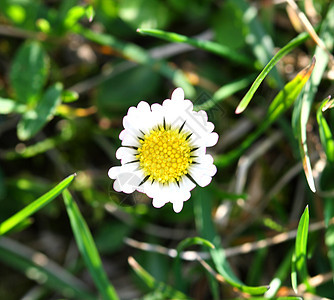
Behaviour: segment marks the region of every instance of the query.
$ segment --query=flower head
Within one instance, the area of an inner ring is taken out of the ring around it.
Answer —
[[[210,147],[216,144],[218,139],[218,134],[213,132],[214,126],[208,119],[205,111],[194,112],[192,101],[184,99],[184,92],[180,87],[173,91],[171,99],[166,99],[162,105],[158,104],[150,105],[142,100],[136,107],[130,107],[127,114],[123,119],[124,128],[119,137],[123,145],[116,151],[116,156],[121,162],[121,166],[111,167],[108,173],[110,178],[114,180],[114,189],[119,192],[131,193],[136,190],[145,194],[153,199],[152,203],[154,207],[159,208],[171,201],[174,211],[178,213],[182,210],[184,201],[188,200],[191,196],[190,192],[197,184],[203,187],[209,184],[216,171],[212,156],[206,153],[206,147]]]

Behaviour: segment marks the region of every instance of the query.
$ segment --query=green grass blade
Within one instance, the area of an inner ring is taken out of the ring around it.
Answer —
[[[195,105],[194,108],[196,110],[209,110],[223,100],[234,94],[239,91],[247,87],[253,81],[254,77],[253,73],[252,75],[245,77],[241,78],[226,84],[220,88],[213,94],[212,98],[201,104]]]
[[[235,50],[229,48],[223,45],[211,41],[192,38],[179,34],[156,29],[148,29],[140,28],[136,30],[141,34],[147,35],[162,39],[170,42],[183,43],[190,45],[203,50],[211,52],[218,55],[226,58],[236,63],[253,68],[257,65],[248,57],[242,54],[236,53]]]
[[[166,284],[165,283],[156,281],[154,277],[149,274],[145,269],[141,267],[138,263],[133,257],[129,257],[128,261],[130,265],[140,279],[146,284],[148,288],[161,296],[161,298],[156,298],[159,299],[191,299],[190,297],[177,290]]]
[[[67,211],[78,248],[93,279],[101,295],[104,300],[114,300],[119,299],[114,288],[110,283],[106,274],[103,268],[101,260],[94,241],[89,229],[77,206],[68,190],[65,189],[62,194],[63,196]]]
[[[303,162],[304,171],[309,187],[314,193],[316,190],[312,173],[312,169],[308,152],[308,147],[306,138],[307,136],[307,129],[306,129],[308,120],[312,106],[313,101],[324,73],[328,65],[329,59],[328,55],[321,47],[317,46],[315,52],[315,56],[317,63],[314,68],[312,75],[303,92],[300,98],[297,102],[293,112],[293,119],[292,124],[296,138],[297,137],[299,144],[300,155]],[[330,52],[334,46],[334,38],[332,34],[334,30],[334,21],[333,17],[334,13],[334,5],[332,2],[327,13],[326,17],[322,23],[320,33],[320,37],[326,45]]]
[[[305,33],[302,33],[292,40],[285,46],[276,53],[275,55],[263,69],[256,79],[253,83],[251,87],[243,98],[240,102],[236,109],[235,113],[238,114],[242,113],[247,107],[249,103],[253,97],[258,88],[268,74],[281,59],[291,51],[301,44],[305,42],[309,38],[309,34]]]
[[[197,189],[194,195],[195,203],[194,201],[195,217],[196,225],[199,232],[204,238],[212,243],[215,247],[214,249],[210,249],[210,253],[215,266],[218,272],[229,284],[243,292],[247,293],[251,295],[259,295],[263,294],[268,290],[268,286],[248,286],[242,283],[235,275],[232,271],[226,258],[218,235],[214,227],[211,217],[211,206],[210,195],[207,189]]]
[[[25,140],[29,139],[35,135],[53,116],[56,111],[57,106],[61,103],[61,95],[63,87],[61,83],[56,83],[48,89],[41,98],[38,103],[35,109],[29,110],[23,114],[23,117],[20,121],[17,127],[17,132],[18,136],[21,140]]]
[[[215,164],[220,167],[227,166],[240,156],[247,148],[251,146],[254,141],[275,121],[293,104],[309,78],[313,70],[315,64],[315,60],[313,58],[311,65],[299,72],[294,79],[287,83],[284,88],[280,91],[271,104],[268,110],[267,115],[265,119],[254,132],[249,135],[240,145],[239,147],[231,151],[226,154],[218,156],[215,160]]]
[[[54,199],[66,188],[67,188],[74,179],[77,174],[73,174],[66,178],[51,190],[27,206],[11,217],[0,224],[0,236],[5,234],[24,221],[33,214],[42,208]]]
[[[34,280],[41,284],[48,286],[51,289],[67,298],[81,299],[86,300],[93,300],[97,298],[90,293],[85,284],[43,254],[35,251],[15,241],[5,237],[0,237],[0,260],[5,264],[26,274],[29,278]]]
[[[118,40],[112,36],[95,32],[84,28],[78,24],[72,28],[72,31],[83,36],[84,37],[89,40],[99,44],[111,47],[118,52],[125,58],[136,63],[149,66],[167,78],[173,81],[175,85],[184,89],[186,95],[190,98],[195,96],[195,90],[183,72],[179,69],[174,68],[170,67],[166,61],[153,59],[144,49],[134,44],[122,42],[123,41]]]
[[[292,261],[292,271],[291,276],[293,289],[297,292],[297,272],[300,277],[301,281],[305,284],[309,291],[313,289],[308,282],[307,261],[307,242],[308,238],[309,218],[309,210],[307,205],[300,219],[298,226],[296,239],[295,246],[295,250],[293,254]]]
[[[326,109],[327,108],[332,108],[334,101],[334,99],[330,101],[330,97],[328,97],[328,98],[324,100],[320,106],[317,111],[317,120],[319,128],[319,131],[321,143],[325,152],[329,163],[333,163],[334,161],[334,141],[333,136],[331,132],[331,130],[326,120],[323,115],[323,113]]]

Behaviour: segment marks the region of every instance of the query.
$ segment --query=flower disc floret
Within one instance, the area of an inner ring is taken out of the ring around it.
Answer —
[[[138,149],[138,153],[137,157],[139,160],[140,167],[144,172],[145,176],[149,176],[150,181],[156,181],[163,183],[178,182],[182,176],[188,173],[189,166],[192,162],[191,153],[192,149],[187,139],[189,135],[181,132],[177,129],[171,129],[159,128],[153,130],[148,134],[144,135],[144,138],[140,140],[141,145]]]

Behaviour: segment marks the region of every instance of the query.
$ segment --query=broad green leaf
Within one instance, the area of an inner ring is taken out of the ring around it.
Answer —
[[[14,58],[10,72],[10,80],[18,100],[22,103],[30,105],[34,104],[37,100],[47,79],[49,71],[49,59],[40,43],[35,41],[28,41],[21,46],[17,52]]]
[[[0,114],[20,113],[22,113],[26,111],[26,105],[18,103],[17,101],[11,99],[1,98],[0,99]]]
[[[326,154],[328,162],[330,163],[334,163],[334,141],[333,136],[331,132],[331,130],[326,120],[323,115],[323,113],[326,109],[327,108],[331,108],[334,102],[333,103],[334,100],[330,100],[330,97],[329,97],[323,101],[317,111],[317,122],[318,122],[320,138],[322,146]]]
[[[253,97],[256,91],[268,74],[279,61],[287,54],[294,49],[299,45],[305,42],[310,36],[306,33],[302,33],[292,40],[285,46],[276,53],[275,55],[263,69],[256,79],[253,83],[251,87],[243,98],[240,102],[235,112],[238,114],[242,113],[247,107],[249,103]]]
[[[121,41],[110,35],[103,34],[95,32],[84,28],[78,24],[72,28],[72,31],[76,33],[81,35],[87,39],[93,42],[106,46],[111,47],[115,51],[119,52],[124,58],[142,65],[146,65],[151,67],[155,71],[161,74],[172,81],[175,86],[181,87],[184,89],[186,96],[190,98],[195,96],[195,90],[183,72],[179,69],[171,67],[166,61],[153,59],[144,49],[134,44]]]
[[[263,121],[254,132],[253,132],[243,141],[239,147],[225,154],[216,157],[215,162],[216,166],[225,166],[231,164],[236,159],[248,148],[249,148],[256,139],[274,122],[292,105],[305,85],[311,74],[315,64],[315,60],[313,58],[311,65],[299,72],[294,79],[287,83],[274,99],[270,106],[269,106],[267,114]]]
[[[206,40],[201,40],[188,37],[180,34],[154,29],[140,28],[136,31],[142,34],[156,37],[170,42],[185,43],[193,46],[200,49],[211,52],[220,56],[225,57],[230,60],[236,63],[253,68],[255,68],[255,63],[245,55],[236,53],[236,51],[218,43]]]
[[[67,298],[75,299],[92,300],[96,299],[96,296],[91,294],[86,284],[75,277],[66,270],[51,260],[42,253],[34,251],[26,246],[6,237],[0,237],[0,260],[5,264],[13,268],[18,270],[24,274],[30,279],[35,280],[37,283],[45,285],[51,289]]]
[[[219,236],[214,227],[211,217],[211,208],[210,194],[207,189],[197,189],[194,194],[195,203],[194,204],[196,226],[198,231],[202,237],[211,242],[215,247],[214,249],[210,249],[210,253],[215,266],[218,272],[229,284],[243,292],[247,293],[251,295],[259,295],[263,294],[268,290],[268,286],[248,286],[241,282],[232,271],[227,260],[223,249],[221,243]]]
[[[143,268],[139,265],[137,261],[132,257],[128,257],[128,261],[130,265],[140,279],[146,284],[149,289],[154,290],[155,293],[159,294],[162,298],[158,298],[157,295],[155,299],[189,299],[187,300],[192,299],[188,296],[168,285],[163,282],[158,281]]]
[[[68,190],[66,188],[62,193],[71,225],[74,236],[79,250],[90,273],[93,279],[95,284],[104,300],[108,300],[119,299],[114,288],[110,283],[104,269],[97,249],[94,240],[88,227],[86,222],[81,214],[79,209]]]
[[[69,176],[62,181],[56,186],[48,192],[39,198],[34,201],[11,217],[0,224],[0,236],[5,234],[21,223],[23,221],[29,217],[49,203],[54,199],[66,188],[67,188],[74,179],[77,174],[74,174]]]
[[[311,191],[315,192],[316,190],[312,173],[312,169],[308,153],[307,136],[307,124],[312,106],[313,101],[324,73],[328,65],[329,59],[328,55],[321,47],[317,46],[315,52],[315,56],[317,63],[314,68],[312,75],[309,81],[305,86],[305,88],[302,94],[297,101],[293,112],[292,125],[296,138],[298,139],[300,154],[303,164],[304,172]],[[326,45],[330,52],[334,46],[334,39],[333,35],[334,27],[334,20],[333,16],[334,12],[334,3],[331,3],[326,16],[321,25],[320,37]]]
[[[35,135],[47,122],[51,120],[55,112],[57,107],[61,103],[62,83],[57,83],[52,86],[48,88],[42,97],[39,101],[35,109],[32,109],[25,112],[17,127],[17,131],[18,137],[22,140],[27,140]]]
[[[297,294],[297,273],[299,276],[301,281],[306,285],[308,289],[312,289],[308,282],[307,261],[307,242],[308,238],[309,218],[309,210],[307,205],[300,219],[298,226],[296,239],[295,246],[295,250],[292,257],[292,274],[291,272],[292,287]]]

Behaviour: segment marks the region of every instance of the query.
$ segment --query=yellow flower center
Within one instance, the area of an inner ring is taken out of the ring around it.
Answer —
[[[140,141],[141,145],[138,149],[138,153],[137,157],[139,161],[140,167],[148,178],[153,181],[157,181],[161,183],[168,183],[181,180],[180,179],[183,175],[187,174],[189,165],[192,163],[191,153],[192,149],[188,141],[189,134],[180,132],[182,130],[160,128],[151,130],[149,134],[145,134],[143,138]]]

